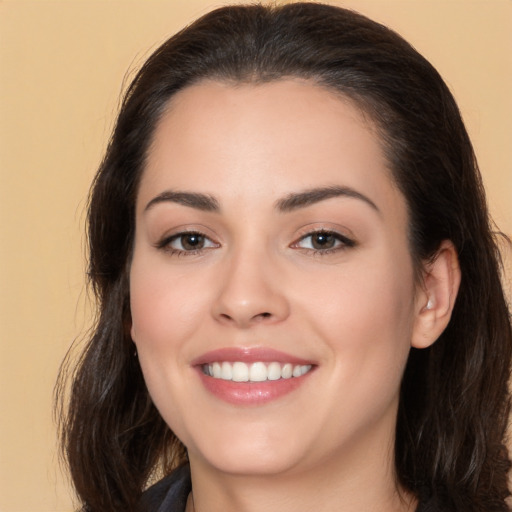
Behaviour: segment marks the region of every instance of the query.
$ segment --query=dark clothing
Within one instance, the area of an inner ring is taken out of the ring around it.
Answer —
[[[188,496],[191,490],[191,481],[189,468],[188,464],[180,467],[149,488],[144,494],[141,503],[141,512],[184,512]],[[440,511],[427,503],[420,503],[416,512],[438,512]]]
[[[145,491],[142,498],[140,508],[141,512],[184,512],[188,496],[191,490],[191,480],[189,466],[190,465],[186,464],[178,468]]]

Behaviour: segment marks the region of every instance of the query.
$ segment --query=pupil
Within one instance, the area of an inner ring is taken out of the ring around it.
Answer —
[[[204,244],[204,240],[203,236],[196,234],[188,234],[181,237],[181,241],[182,245],[185,250],[191,250],[195,249],[202,248]]]
[[[335,241],[333,235],[328,233],[317,233],[313,238],[313,247],[316,249],[324,249],[333,247]]]

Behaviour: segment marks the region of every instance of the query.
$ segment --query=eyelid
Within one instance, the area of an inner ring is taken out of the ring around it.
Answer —
[[[209,249],[220,247],[221,244],[214,239],[214,237],[206,233],[207,229],[198,228],[194,226],[195,227],[179,227],[167,233],[158,239],[154,246],[157,249],[170,252],[171,254],[184,255],[193,255],[205,250],[211,250]],[[198,235],[209,241],[208,246],[190,250],[175,248],[171,246],[172,242],[186,235]]]
[[[357,243],[354,238],[341,233],[338,229],[334,229],[330,227],[322,226],[317,227],[308,227],[303,229],[302,232],[296,241],[291,244],[290,247],[320,254],[326,254],[354,247],[358,244]],[[334,237],[338,243],[332,248],[319,249],[303,247],[299,247],[299,243],[312,236],[323,233],[334,236]]]

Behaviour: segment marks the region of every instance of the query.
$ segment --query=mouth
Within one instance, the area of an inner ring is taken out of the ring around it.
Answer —
[[[281,363],[276,361],[267,363],[260,361],[251,363],[247,363],[240,361],[232,362],[224,361],[222,362],[214,362],[210,364],[203,364],[201,367],[203,374],[213,378],[227,381],[240,382],[254,382],[277,381],[283,379],[289,379],[301,377],[313,369],[311,364],[303,364]]]
[[[316,368],[316,363],[272,349],[260,347],[246,348],[232,347],[217,350],[204,354],[191,363],[196,370],[204,387],[210,394],[223,401],[237,406],[256,406],[276,400],[302,387]]]

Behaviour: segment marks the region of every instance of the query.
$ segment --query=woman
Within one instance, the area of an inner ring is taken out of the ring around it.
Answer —
[[[175,511],[257,510],[506,511],[508,456],[504,441],[509,405],[507,389],[512,341],[510,320],[499,276],[499,257],[490,227],[483,191],[471,145],[452,96],[434,68],[394,32],[351,11],[319,4],[298,3],[277,7],[250,6],[226,7],[209,13],[162,45],[146,62],[127,91],[107,153],[93,185],[89,213],[90,277],[100,305],[98,322],[74,376],[68,413],[61,430],[73,481],[85,511],[142,510]],[[142,494],[144,488],[162,472],[168,476]]]

